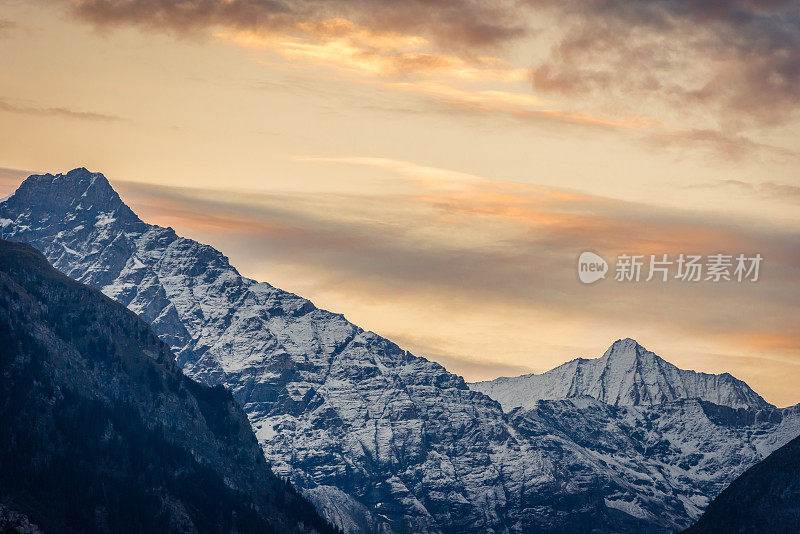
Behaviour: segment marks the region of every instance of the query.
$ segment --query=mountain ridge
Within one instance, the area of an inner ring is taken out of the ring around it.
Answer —
[[[734,377],[729,373],[713,374],[681,369],[647,350],[631,338],[616,340],[601,357],[592,359],[576,358],[541,374],[529,374],[516,377],[505,377],[470,384],[471,388],[482,392],[499,401],[507,411],[517,407],[532,408],[538,400],[549,400],[586,395],[612,405],[649,405],[689,398],[698,398],[726,406],[759,409],[774,407],[754,391],[744,382]]]

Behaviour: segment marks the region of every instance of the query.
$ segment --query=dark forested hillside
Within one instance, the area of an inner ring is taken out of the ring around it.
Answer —
[[[176,366],[170,351],[138,316],[94,290],[56,272],[39,252],[27,245],[0,241],[0,482],[0,531],[23,530],[54,532],[322,532],[331,530],[310,504],[272,473],[243,413],[223,387],[205,387],[185,377]]]
[[[800,436],[774,452],[769,456],[748,470],[738,478],[715,499],[711,502],[704,514],[694,526],[685,531],[685,534],[712,534],[721,533],[754,534],[762,533],[777,534],[795,534],[800,532]]]

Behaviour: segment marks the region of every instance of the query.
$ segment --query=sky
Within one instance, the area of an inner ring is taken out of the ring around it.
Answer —
[[[283,0],[0,0],[0,196],[9,195],[30,172],[65,172],[80,165],[105,174],[139,217],[219,248],[243,274],[299,294],[473,381],[543,371],[573,358],[600,356],[615,339],[631,337],[679,367],[738,376],[779,407],[800,402],[800,112],[800,10],[794,0],[649,1]],[[667,282],[647,279],[650,255],[674,261],[681,255],[762,255],[758,280],[682,281],[673,262]],[[606,278],[587,285],[578,280],[577,260],[582,251],[593,251],[610,264]],[[614,280],[622,254],[644,256],[643,276],[639,282]]]

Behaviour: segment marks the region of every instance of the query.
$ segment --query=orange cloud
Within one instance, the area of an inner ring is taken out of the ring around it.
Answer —
[[[221,30],[214,33],[218,39],[248,48],[264,49],[293,61],[312,64],[363,77],[359,81],[389,90],[419,95],[438,104],[471,113],[506,115],[528,121],[541,121],[609,129],[645,131],[653,135],[675,136],[675,130],[650,117],[640,116],[617,118],[581,113],[560,109],[536,95],[519,90],[521,84],[529,80],[529,69],[513,66],[499,57],[452,55],[440,53],[424,36],[390,31],[378,31],[341,17],[320,21],[304,21],[276,30]]]
[[[396,82],[383,84],[384,87],[396,90],[418,93],[444,101],[491,106],[522,110],[543,105],[543,101],[534,95],[525,93],[496,90],[461,89],[440,83],[432,82]]]
[[[515,225],[517,231],[534,232],[540,240],[565,240],[602,245],[609,253],[670,254],[709,252],[722,245],[738,251],[752,251],[756,245],[743,238],[740,233],[718,225],[675,217],[648,217],[652,209],[599,196],[535,185],[488,179],[481,176],[386,158],[299,156],[296,161],[364,166],[390,171],[422,187],[404,201],[417,203],[417,210],[425,208],[449,216],[449,220],[439,219],[437,224],[447,227],[477,226],[486,219]]]
[[[518,82],[526,79],[527,69],[511,68],[500,58],[484,56],[466,59],[458,56],[439,53],[428,50],[430,42],[422,36],[386,31],[378,31],[356,24],[350,20],[338,18],[319,21],[301,21],[282,31],[226,30],[216,31],[215,38],[249,48],[268,49],[292,60],[301,60],[358,73],[381,77],[395,77],[442,76],[450,78],[487,83],[492,81]]]
[[[197,209],[195,203],[174,192],[164,194],[178,188],[153,188],[131,182],[115,182],[115,186],[136,209],[137,214],[149,223],[164,226],[175,226],[183,228],[190,228],[198,232],[220,235],[239,233],[246,233],[255,229],[260,233],[268,232],[263,220],[255,216],[238,214],[231,210],[224,210],[220,209],[208,211]]]
[[[800,355],[800,334],[794,331],[760,328],[749,329],[749,330],[733,332],[727,335],[729,341],[736,345],[743,345],[761,352],[789,354],[795,356],[795,362]]]

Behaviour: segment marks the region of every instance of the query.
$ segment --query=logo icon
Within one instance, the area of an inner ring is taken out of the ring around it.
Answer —
[[[604,278],[608,270],[608,264],[603,258],[592,252],[586,251],[580,254],[578,261],[578,275],[581,282],[585,284],[590,284]]]

